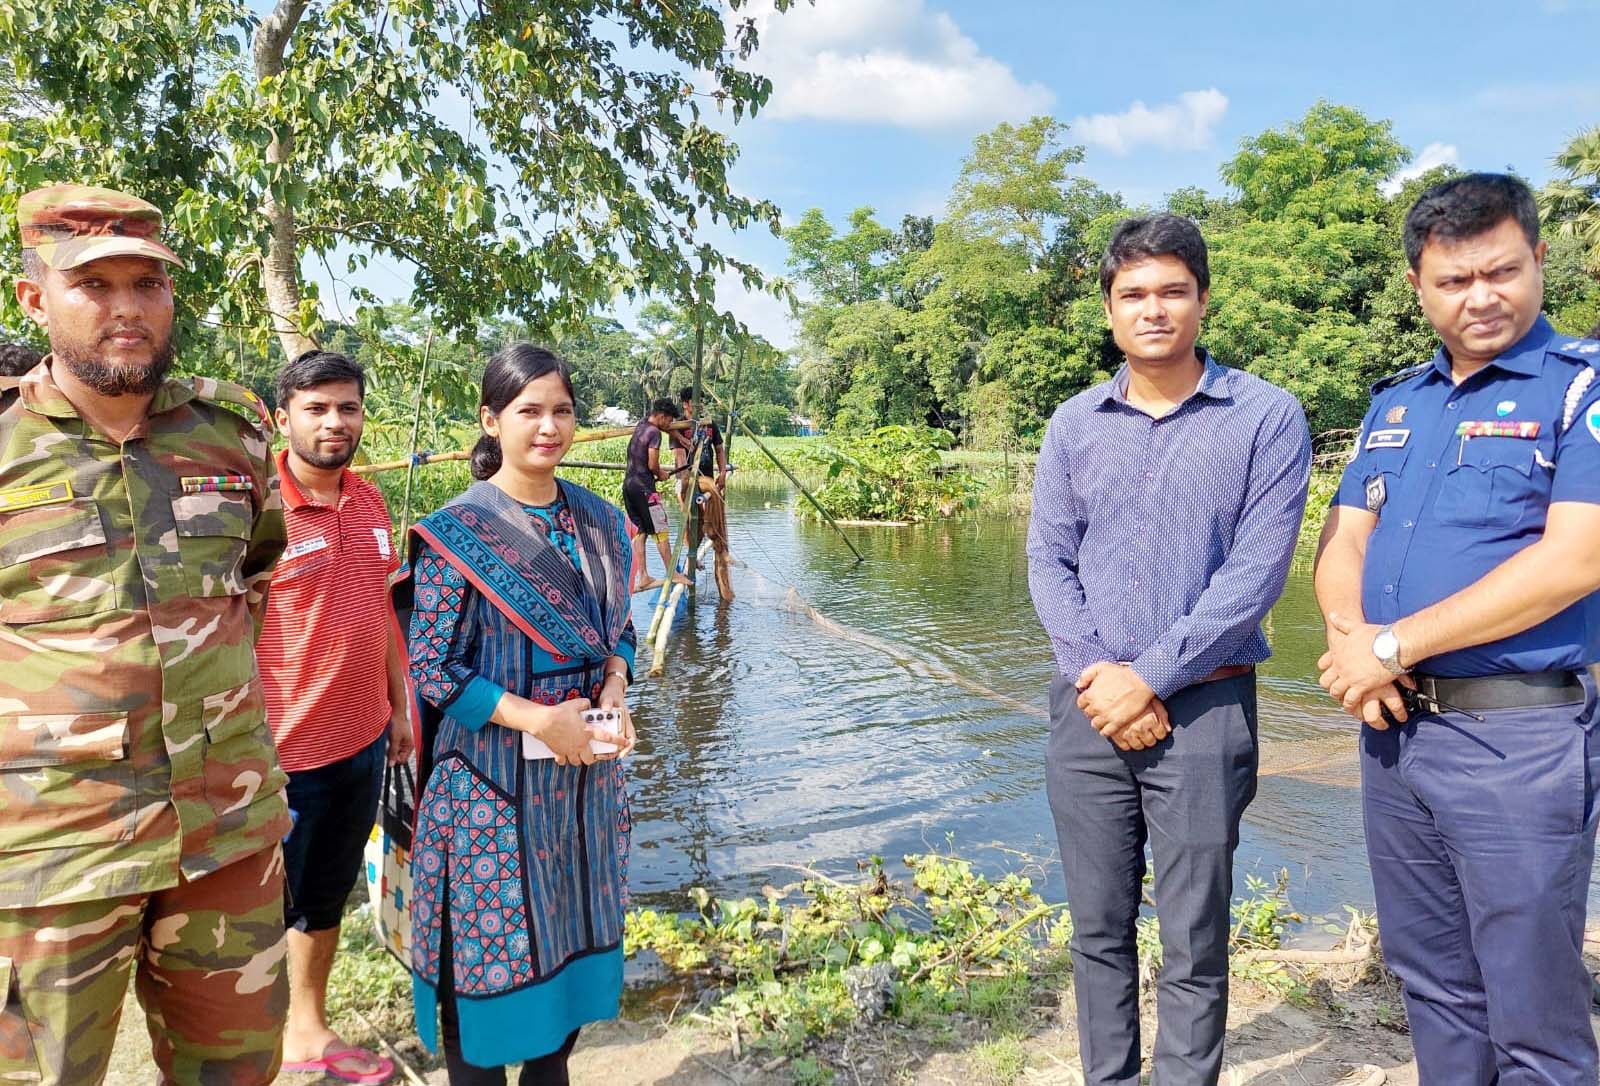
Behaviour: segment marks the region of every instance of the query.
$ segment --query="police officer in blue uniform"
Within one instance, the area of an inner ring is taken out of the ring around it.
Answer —
[[[1443,346],[1431,361],[1379,381],[1322,539],[1316,573],[1317,594],[1329,628],[1321,682],[1348,712],[1363,720],[1361,755],[1365,827],[1385,960],[1401,976],[1422,1086],[1596,1085],[1598,1060],[1589,1015],[1591,985],[1581,955],[1600,778],[1600,737],[1594,733],[1600,641],[1600,342],[1561,335],[1542,317],[1544,252],[1533,194],[1515,177],[1479,174],[1455,178],[1429,189],[1408,213],[1404,233],[1410,280]]]

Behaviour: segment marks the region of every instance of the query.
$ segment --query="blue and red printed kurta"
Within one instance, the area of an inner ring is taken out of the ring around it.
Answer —
[[[463,1055],[479,1067],[515,1063],[554,1051],[581,1024],[615,1016],[620,995],[629,821],[624,769],[619,761],[572,767],[522,758],[520,734],[488,720],[505,690],[546,704],[599,695],[606,660],[615,653],[632,662],[634,643],[626,584],[628,544],[616,509],[580,487],[562,483],[562,498],[549,507],[523,507],[485,483],[418,524],[413,563],[412,674],[423,707],[431,762],[419,802],[413,852],[413,966],[418,1034],[434,1049],[438,987],[447,968],[457,997]],[[441,943],[447,909],[452,944],[450,961],[443,960]]]

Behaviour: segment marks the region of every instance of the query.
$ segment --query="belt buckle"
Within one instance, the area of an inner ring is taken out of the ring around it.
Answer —
[[[1406,688],[1402,685],[1402,697],[1406,702],[1409,713],[1413,701],[1428,713],[1438,715],[1448,712],[1460,714],[1480,723],[1486,722],[1486,718],[1477,712],[1458,707],[1442,700],[1437,696],[1438,686],[1437,677],[1428,675],[1413,675],[1417,685],[1408,699],[1405,693]]]

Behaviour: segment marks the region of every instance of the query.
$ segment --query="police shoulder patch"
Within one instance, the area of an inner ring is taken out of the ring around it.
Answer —
[[[271,414],[266,405],[255,393],[243,385],[211,377],[196,377],[191,379],[196,394],[199,398],[210,402],[228,404],[245,408],[262,431],[269,436],[275,432]]]
[[[1580,338],[1564,341],[1550,349],[1551,352],[1582,361],[1596,368],[1600,368],[1600,340]]]
[[[1431,360],[1386,376],[1374,383],[1370,389],[1371,394],[1375,395],[1382,391],[1397,385],[1428,370],[1433,364]]]

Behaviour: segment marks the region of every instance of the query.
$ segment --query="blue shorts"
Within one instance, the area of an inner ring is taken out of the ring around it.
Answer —
[[[295,824],[283,843],[286,872],[285,925],[304,932],[338,928],[347,900],[362,869],[364,849],[374,823],[382,784],[388,741],[387,725],[374,743],[350,757],[316,769],[288,774],[287,798]]]

